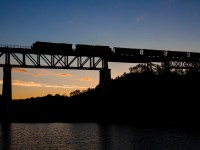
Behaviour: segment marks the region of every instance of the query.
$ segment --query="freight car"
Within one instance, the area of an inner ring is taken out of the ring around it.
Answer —
[[[38,41],[34,43],[33,43],[31,48],[33,51],[33,52],[37,53],[52,54],[71,54],[73,53],[72,44],[60,43],[43,42],[42,42]]]
[[[190,58],[194,60],[200,60],[200,53],[192,52],[188,53],[190,54]]]
[[[190,53],[189,52],[175,51],[167,51],[167,56],[168,58],[181,59],[189,58],[190,57]]]
[[[146,57],[157,57],[161,58],[165,56],[165,51],[163,50],[154,50],[146,49],[142,49],[142,55]]]
[[[86,56],[92,56],[103,57],[107,57],[112,54],[112,51],[110,47],[108,46],[91,45],[77,44],[76,44],[76,47],[75,52],[77,55]]]
[[[140,49],[126,48],[124,48],[114,47],[114,52],[116,55],[129,56],[140,56],[141,54]]]

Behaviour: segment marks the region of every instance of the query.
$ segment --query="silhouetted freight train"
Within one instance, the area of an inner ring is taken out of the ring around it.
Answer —
[[[106,57],[119,56],[137,57],[150,58],[168,58],[176,60],[177,59],[189,59],[189,58],[200,61],[200,53],[190,52],[177,51],[161,50],[145,49],[129,48],[125,48],[115,47],[112,49],[108,46],[93,45],[77,44],[75,45],[75,49],[72,48],[72,44],[60,43],[42,42],[38,41],[34,43],[33,44],[31,48],[34,52],[34,53],[55,54],[69,55],[86,56]]]
[[[179,59],[187,59],[191,58],[193,59],[200,60],[200,53],[190,52],[177,51],[161,50],[145,49],[126,48],[124,48],[114,47],[113,52],[114,54],[120,56],[118,55],[125,56],[140,56],[148,58],[162,58]]]
[[[69,54],[73,53],[72,44],[58,43],[45,42],[41,42],[37,41],[38,42],[33,43],[31,49],[35,51],[34,52],[49,54],[55,54],[53,53],[60,54]]]

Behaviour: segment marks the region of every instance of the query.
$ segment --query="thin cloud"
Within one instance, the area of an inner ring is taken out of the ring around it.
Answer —
[[[41,76],[45,76],[43,75],[48,76],[52,76],[65,77],[69,77],[73,75],[68,73],[63,73],[57,74],[53,71],[40,69],[34,69],[35,71],[33,73],[28,71],[29,70],[18,68],[13,68],[13,72],[23,73],[27,73],[29,75],[37,77],[38,75],[38,77]]]
[[[12,83],[13,86],[29,87],[33,87],[44,88],[53,88],[68,89],[84,89],[89,87],[87,87],[76,85],[56,85],[46,84],[34,82],[30,82],[17,80],[13,80]],[[0,84],[4,83],[2,82],[4,81],[0,80]]]
[[[50,75],[51,76],[55,74],[55,72],[47,69],[42,69],[37,68],[33,69],[35,73],[32,73],[38,75],[36,74],[40,75],[38,74],[43,75]]]
[[[47,85],[47,84],[43,86],[46,88],[57,88],[70,89],[84,89],[88,87],[74,85]]]
[[[17,80],[13,80],[12,83],[13,86],[18,86],[31,87],[42,87],[42,84],[41,83],[31,82],[23,81]]]
[[[61,74],[56,74],[56,76],[64,77],[68,77],[72,75],[71,74],[63,73]]]
[[[137,16],[135,20],[136,22],[140,22],[144,21],[145,17],[144,19],[144,16],[139,16],[138,17]]]
[[[28,71],[26,69],[14,68],[11,70],[14,72],[24,73],[28,73]]]
[[[83,81],[92,81],[93,79],[94,78],[84,77],[86,78],[81,78],[78,80]]]
[[[74,21],[71,20],[66,23],[69,25],[75,24],[74,23]]]
[[[42,76],[44,75],[39,73],[36,73],[32,74],[32,76]]]

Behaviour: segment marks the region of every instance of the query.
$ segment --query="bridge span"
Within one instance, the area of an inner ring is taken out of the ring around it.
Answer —
[[[130,48],[126,48],[114,47],[113,49],[108,46],[76,44],[74,49],[71,44],[61,43],[39,42],[35,42],[32,46],[28,47],[5,45],[0,45],[0,67],[3,67],[3,85],[2,94],[4,99],[8,101],[12,100],[11,72],[12,68],[16,67],[25,68],[35,68],[58,69],[67,69],[90,70],[100,70],[100,78],[99,84],[105,87],[109,85],[111,81],[111,71],[108,67],[108,62],[138,63],[143,63],[150,64],[155,62],[158,63],[164,63],[167,69],[177,68],[182,69],[200,69],[200,53],[194,52],[190,52],[162,50],[146,49]]]

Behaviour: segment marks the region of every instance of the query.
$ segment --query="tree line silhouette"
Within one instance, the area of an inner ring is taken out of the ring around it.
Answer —
[[[186,70],[174,69],[167,73],[159,69],[150,72],[146,64],[139,64],[130,68],[130,72],[117,77],[111,81],[111,85],[102,93],[103,87],[101,85],[97,85],[94,89],[89,88],[83,91],[77,90],[71,92],[69,96],[56,94],[55,96],[50,94],[43,97],[29,98],[25,100],[14,100],[10,103],[9,110],[6,114],[3,112],[2,103],[2,97],[0,102],[1,104],[1,122],[4,118],[11,122],[88,122],[111,123],[124,123],[144,125],[154,125],[158,126],[160,125],[195,126],[199,126],[200,111],[198,102],[199,98],[199,92],[198,88],[200,81],[199,74],[200,76],[200,70]]]

